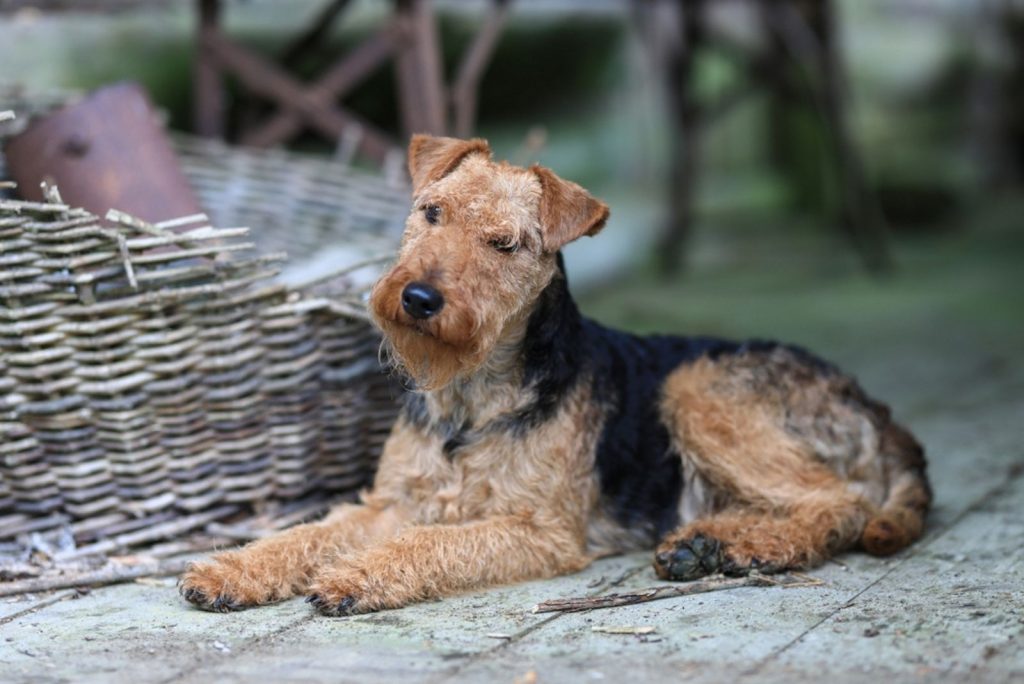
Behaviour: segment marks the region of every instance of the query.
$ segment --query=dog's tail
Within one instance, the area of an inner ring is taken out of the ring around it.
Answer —
[[[921,536],[924,528],[924,521],[932,499],[932,492],[925,472],[926,464],[923,448],[909,432],[895,423],[889,422],[881,434],[880,445],[881,457],[886,460],[890,475],[888,496],[877,513],[868,520],[861,537],[861,544],[868,553],[878,556],[890,555],[906,547]]]

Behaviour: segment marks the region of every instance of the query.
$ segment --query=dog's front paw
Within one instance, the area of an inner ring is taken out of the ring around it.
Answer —
[[[288,577],[256,563],[243,551],[223,553],[211,560],[191,564],[178,581],[179,593],[188,601],[201,609],[219,612],[228,612],[279,601],[295,595],[297,587]]]
[[[385,608],[394,608],[405,604],[395,592],[388,592],[381,581],[371,578],[368,573],[358,568],[346,567],[325,569],[317,575],[307,591],[308,595],[307,600],[321,614],[333,617],[345,616],[376,611]]]
[[[242,609],[257,602],[247,601],[235,584],[237,569],[217,561],[200,562],[193,563],[178,581],[179,592],[185,599],[200,609],[218,612],[229,612]]]
[[[331,617],[349,616],[358,613],[357,606],[357,601],[355,597],[346,595],[339,597],[335,592],[325,591],[325,594],[313,593],[306,597],[306,602],[311,604],[320,614]]]

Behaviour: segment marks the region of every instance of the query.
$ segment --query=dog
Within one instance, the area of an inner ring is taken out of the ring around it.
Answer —
[[[305,595],[320,613],[335,616],[389,609],[466,590],[573,573],[604,555],[654,548],[654,569],[661,579],[685,581],[716,573],[731,575],[812,567],[838,552],[858,546],[875,555],[891,555],[920,537],[931,498],[923,449],[911,434],[892,420],[887,407],[868,397],[851,377],[799,347],[764,341],[733,342],[709,337],[636,336],[604,327],[581,316],[570,295],[560,250],[579,237],[597,235],[609,217],[608,207],[579,186],[540,166],[523,168],[492,160],[487,141],[414,135],[407,158],[415,197],[396,261],[372,289],[369,308],[384,337],[384,353],[413,385],[380,459],[373,486],[357,504],[341,504],[320,522],[302,525],[191,566],[178,583],[183,597],[200,608],[224,612]]]

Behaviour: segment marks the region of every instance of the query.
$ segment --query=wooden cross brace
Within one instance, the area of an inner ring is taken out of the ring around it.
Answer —
[[[398,148],[386,133],[337,103],[390,58],[394,59],[404,131],[469,136],[473,130],[479,81],[497,43],[507,15],[508,0],[496,0],[460,64],[454,83],[449,91],[444,84],[436,22],[428,0],[396,0],[394,13],[384,26],[335,63],[312,84],[303,84],[284,68],[226,38],[219,25],[219,0],[199,0],[199,59],[196,72],[197,126],[204,135],[222,135],[222,107],[220,77],[226,73],[235,76],[249,91],[273,102],[280,110],[241,137],[244,144],[266,148],[286,141],[307,127],[336,142],[347,136],[355,139],[356,150],[381,165]],[[291,62],[304,45],[322,39],[328,26],[346,6],[348,0],[333,0],[300,42],[288,49],[284,62]],[[449,108],[453,124],[447,125]]]

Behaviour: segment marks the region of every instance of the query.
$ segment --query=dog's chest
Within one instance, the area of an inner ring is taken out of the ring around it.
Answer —
[[[593,463],[597,431],[583,428],[580,411],[566,410],[540,426],[524,431],[475,427],[471,424],[456,433],[414,425],[406,420],[397,426],[377,476],[376,489],[406,503],[421,524],[442,523],[449,524],[500,515],[530,516],[541,510],[566,507],[583,514],[592,498],[595,484]]]
[[[545,482],[565,475],[553,472],[556,468],[539,460],[541,439],[524,439],[506,435],[487,435],[474,438],[453,451],[444,438],[435,437],[425,440],[424,449],[406,478],[403,488],[421,523],[455,523],[497,515],[518,515],[535,510]]]

